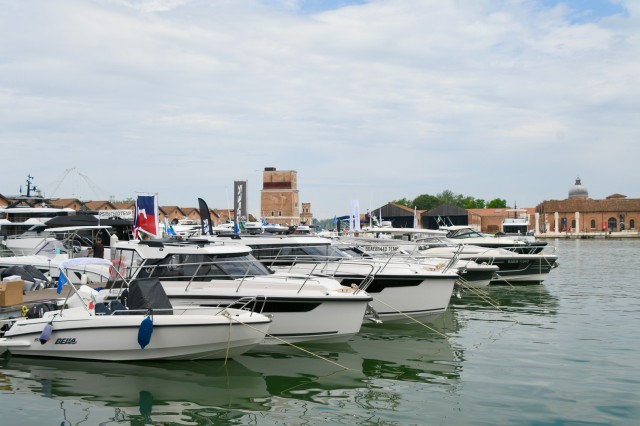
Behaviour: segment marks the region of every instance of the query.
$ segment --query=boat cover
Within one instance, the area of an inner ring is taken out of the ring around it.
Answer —
[[[46,226],[53,228],[54,227],[86,226],[97,226],[101,225],[112,226],[113,228],[120,227],[132,226],[134,220],[122,219],[99,219],[92,215],[78,214],[77,215],[63,216],[58,216],[51,219],[46,222]]]
[[[172,306],[158,278],[140,278],[132,281],[129,285],[128,299],[127,301],[129,310],[146,310],[151,309],[155,310],[160,309],[163,311],[154,311],[154,314],[171,314]]]
[[[2,279],[11,276],[19,276],[23,280],[32,282],[36,282],[36,280],[40,280],[47,283],[50,281],[40,270],[35,267],[31,265],[15,265],[4,269],[0,269],[0,279]]]

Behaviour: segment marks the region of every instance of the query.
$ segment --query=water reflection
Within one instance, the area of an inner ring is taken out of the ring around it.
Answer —
[[[287,346],[263,346],[226,363],[219,361],[183,362],[106,363],[63,360],[43,360],[14,357],[0,361],[0,383],[4,383],[3,392],[17,396],[28,396],[31,404],[44,406],[46,401],[56,401],[60,404],[46,418],[67,424],[120,422],[134,424],[210,424],[227,423],[256,424],[266,416],[277,417],[290,410],[299,410],[302,405],[309,412],[318,407],[337,413],[346,406],[362,411],[356,415],[361,416],[372,408],[393,411],[403,400],[407,384],[440,388],[445,392],[457,392],[462,369],[463,350],[453,347],[447,334],[455,333],[460,328],[453,312],[446,312],[438,321],[425,327],[418,324],[386,324],[366,326],[347,343],[328,345],[309,345],[302,348]],[[309,421],[318,420],[310,414]]]
[[[266,410],[261,401],[269,395],[262,376],[231,360],[226,365],[220,361],[195,362],[169,362],[136,364],[59,360],[44,360],[14,357],[3,361],[0,381],[5,383],[5,391],[17,394],[31,394],[63,401],[80,401],[103,407],[114,407],[113,419],[129,419],[132,423],[167,422],[179,424],[190,423],[203,416],[211,420],[216,419],[227,420],[244,416],[249,412]],[[61,403],[60,421],[68,421],[70,414],[69,409]],[[89,419],[89,423],[97,424],[99,421]],[[76,417],[88,414],[77,413]]]
[[[236,358],[237,362],[241,363],[251,370],[261,372],[271,395],[323,403],[324,394],[319,390],[359,390],[357,398],[363,398],[363,391],[371,391],[376,381],[384,380],[402,382],[411,381],[449,386],[456,385],[460,377],[463,354],[462,349],[454,349],[445,333],[454,332],[458,327],[453,313],[445,313],[439,321],[426,327],[416,324],[385,324],[364,326],[360,332],[346,343],[333,345],[310,345],[303,348],[325,358],[321,359],[311,354],[292,347],[261,347]]]
[[[451,303],[453,310],[486,311],[500,311],[510,313],[510,312],[528,315],[556,315],[559,305],[559,301],[557,297],[551,294],[545,285],[516,286],[500,285],[492,285],[485,289],[473,289],[473,291],[467,291],[460,300],[454,296]]]

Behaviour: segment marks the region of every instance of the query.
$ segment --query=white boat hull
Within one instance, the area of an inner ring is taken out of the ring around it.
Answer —
[[[232,303],[239,298],[260,296],[265,298],[263,313],[271,316],[273,321],[264,343],[273,344],[311,342],[342,342],[359,332],[367,305],[371,299],[364,291],[355,296],[353,292],[327,291],[323,288],[313,289],[311,285],[305,291],[298,293],[292,291],[291,287],[278,289],[276,285],[258,287],[245,282],[237,292],[237,283],[227,286],[223,283],[208,285],[200,283],[193,283],[186,292],[183,286],[173,286],[169,283],[163,283],[163,287],[172,304],[189,305],[211,305]]]
[[[54,312],[48,312],[43,318],[17,320],[0,341],[0,348],[5,348],[13,355],[111,361],[166,360],[223,359],[242,354],[261,342],[268,330],[270,322],[264,316],[243,312],[233,320],[221,315],[153,315],[153,330],[149,344],[143,350],[138,342],[138,332],[145,315],[91,315],[82,308],[71,308],[63,311],[62,316],[53,316]],[[40,336],[48,322],[53,320],[51,337],[43,345],[40,341]]]
[[[457,277],[456,275],[425,279],[418,286],[388,286],[378,293],[370,292],[374,299],[371,305],[377,314],[377,318],[386,323],[391,322],[412,322],[416,320],[423,322],[430,322],[447,310]]]
[[[369,322],[373,319],[378,319],[384,322],[410,322],[414,320],[427,321],[434,319],[447,309],[458,275],[454,272],[442,272],[429,265],[403,262],[397,263],[380,262],[371,264],[357,261],[353,262],[340,262],[321,264],[307,264],[299,263],[288,268],[293,271],[320,273],[328,274],[346,286],[354,285],[364,285],[364,289],[373,299],[370,305],[376,312],[366,317],[364,322]],[[368,274],[371,281],[366,284]]]
[[[343,288],[334,280],[316,279],[322,283],[331,282],[336,284],[330,287],[299,277],[285,281],[282,276],[275,275],[273,280],[268,277],[248,278],[244,280],[223,280],[211,282],[193,282],[188,286],[183,282],[162,281],[162,285],[173,306],[223,306],[233,304],[240,298],[260,298],[265,300],[257,304],[256,309],[272,318],[272,323],[263,344],[275,344],[309,342],[342,342],[359,332],[367,305],[372,299],[368,294],[362,291],[356,293],[353,289]],[[115,297],[117,290],[111,290]]]

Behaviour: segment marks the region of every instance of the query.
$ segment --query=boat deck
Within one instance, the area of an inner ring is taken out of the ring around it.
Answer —
[[[71,290],[70,286],[65,286],[60,294],[57,293],[56,288],[50,288],[25,292],[23,296],[23,303],[17,305],[7,306],[0,306],[0,319],[16,318],[22,316],[23,305],[27,307],[27,309],[38,303],[46,302],[50,302],[57,299],[65,299]]]

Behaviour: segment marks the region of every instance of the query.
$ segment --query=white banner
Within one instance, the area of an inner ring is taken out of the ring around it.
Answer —
[[[124,219],[133,219],[134,215],[133,210],[104,210],[98,212],[98,217],[101,219],[106,219],[116,217]]]

